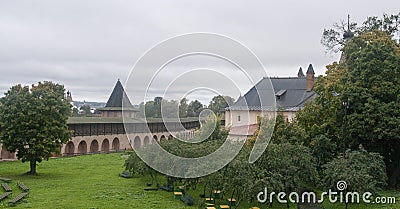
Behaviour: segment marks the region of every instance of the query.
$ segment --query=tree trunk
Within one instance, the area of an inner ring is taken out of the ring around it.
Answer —
[[[400,166],[399,166],[390,174],[389,179],[389,186],[392,188],[396,188],[396,187],[398,183],[397,181],[400,176]]]
[[[32,175],[36,175],[36,160],[31,160],[30,163],[30,169],[29,174]]]

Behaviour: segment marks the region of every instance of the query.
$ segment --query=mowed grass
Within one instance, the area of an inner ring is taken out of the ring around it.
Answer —
[[[121,153],[116,153],[112,154],[102,154],[63,158],[52,159],[43,162],[38,165],[38,176],[29,176],[25,174],[29,169],[29,164],[18,161],[10,162],[0,162],[0,177],[9,178],[13,180],[10,184],[13,190],[13,195],[0,203],[0,208],[9,208],[8,203],[9,200],[22,192],[17,186],[17,181],[21,181],[30,188],[30,193],[27,198],[12,208],[49,208],[53,209],[60,208],[89,208],[93,209],[102,208],[154,208],[169,209],[186,208],[181,202],[173,199],[172,194],[162,191],[154,191],[148,192],[143,190],[149,180],[147,177],[125,179],[118,176],[119,173],[124,170],[123,164],[125,160],[121,157]],[[4,191],[0,188],[1,193]]]
[[[106,209],[110,208],[114,209],[121,208],[166,209],[197,208],[200,193],[202,193],[203,186],[198,186],[197,191],[189,191],[190,195],[195,198],[196,202],[194,206],[186,206],[178,200],[173,199],[173,194],[162,190],[154,191],[144,191],[147,182],[151,181],[149,176],[126,179],[117,176],[123,169],[124,159],[121,153],[115,153],[111,154],[101,154],[51,159],[43,162],[38,165],[38,176],[30,176],[25,174],[29,169],[29,164],[18,161],[10,162],[0,162],[0,177],[9,178],[13,180],[10,184],[14,192],[12,196],[0,202],[0,208],[11,208],[8,204],[9,200],[22,192],[16,185],[18,181],[21,181],[30,188],[30,193],[28,197],[12,208],[35,208],[33,209],[48,208],[54,209],[61,208],[69,208],[78,209],[82,208],[91,209]],[[382,196],[393,196],[397,197],[397,204],[353,204],[349,205],[349,209],[379,208],[394,209],[400,209],[399,198],[399,192],[393,191],[387,191],[380,194]],[[244,209],[253,206],[257,206],[261,208],[270,208],[265,204],[250,204],[242,202],[239,208]],[[330,204],[324,201],[324,207],[328,209],[345,208],[345,204]],[[275,201],[272,208],[286,208],[286,204],[279,204]],[[164,183],[165,179],[159,175],[160,182]],[[290,208],[298,208],[292,203]]]

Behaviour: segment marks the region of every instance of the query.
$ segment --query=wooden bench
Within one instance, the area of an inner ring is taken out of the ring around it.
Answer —
[[[175,190],[177,192],[184,192],[185,187],[183,186],[177,186]]]
[[[219,190],[214,190],[213,193],[213,197],[216,199],[220,199],[220,197],[221,191]]]
[[[227,200],[230,206],[235,206],[236,204],[236,200],[234,198],[231,198],[227,199]]]
[[[174,192],[174,199],[180,199],[182,197],[183,193],[181,192]]]
[[[0,178],[0,182],[1,181],[9,183],[13,180],[6,178]]]
[[[4,190],[7,192],[12,192],[12,191],[11,187],[6,183],[4,183],[0,185],[4,188]]]
[[[18,182],[17,184],[20,189],[24,191],[28,191],[30,189],[21,182]]]
[[[208,207],[213,207],[216,206],[212,203],[205,203],[205,206]]]
[[[11,192],[7,192],[1,195],[0,196],[0,201],[6,198],[13,193]]]
[[[220,205],[219,208],[222,209],[230,209],[230,206],[228,205]]]
[[[172,185],[170,185],[166,183],[160,188],[163,190],[170,192],[174,191],[174,186]]]
[[[186,205],[191,206],[194,204],[194,200],[192,196],[191,198],[191,196],[186,194],[186,195],[183,196],[179,199],[186,204]]]
[[[124,171],[118,175],[121,177],[126,178],[132,178],[132,174],[128,171]]]
[[[9,201],[9,204],[14,204],[21,200],[22,199],[29,194],[27,193],[29,192],[25,192],[23,193],[22,193],[13,199]]]

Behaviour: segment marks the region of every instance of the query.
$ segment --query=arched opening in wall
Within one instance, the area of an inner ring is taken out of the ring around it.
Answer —
[[[163,135],[160,137],[160,142],[161,142],[167,138]]]
[[[15,158],[15,154],[16,153],[10,152],[3,147],[1,151],[1,159],[13,159]]]
[[[99,145],[97,140],[93,140],[91,143],[90,148],[90,153],[97,153],[99,150]]]
[[[103,152],[109,152],[109,141],[106,137],[106,139],[104,139],[102,143],[101,150]]]
[[[134,142],[133,145],[135,149],[140,148],[141,147],[141,143],[140,138],[141,137],[137,136],[134,138]]]
[[[118,138],[114,138],[112,144],[112,150],[117,151],[121,150],[120,149],[120,145],[119,140]]]
[[[168,140],[172,140],[173,138],[174,137],[170,134],[168,137]]]
[[[157,135],[154,135],[153,138],[157,143],[158,139]]]
[[[149,137],[147,136],[145,136],[144,141],[144,146],[148,145],[149,143]]]
[[[69,156],[74,154],[75,150],[74,143],[71,141],[70,141],[66,144],[65,148],[65,152],[64,150],[65,155]]]
[[[83,140],[79,143],[78,148],[78,153],[81,154],[86,154],[87,152],[87,143]]]
[[[62,152],[61,153],[62,149],[62,147],[61,145],[58,149],[57,147],[58,153],[57,151],[55,152],[50,153],[52,154],[52,157],[60,157]]]

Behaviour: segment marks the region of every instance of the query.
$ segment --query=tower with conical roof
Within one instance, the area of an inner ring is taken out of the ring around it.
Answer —
[[[120,118],[123,116],[129,118],[134,118],[135,116],[135,112],[137,112],[136,108],[134,108],[129,99],[119,79],[118,80],[107,102],[105,107],[97,109],[101,112],[101,117],[115,117]]]
[[[306,74],[306,91],[308,92],[312,91],[314,83],[314,76],[315,74],[312,64],[309,64]]]

